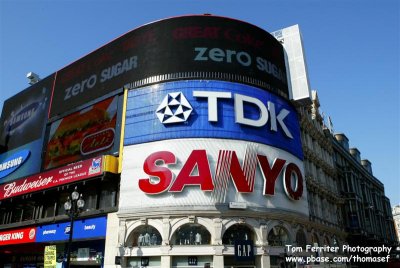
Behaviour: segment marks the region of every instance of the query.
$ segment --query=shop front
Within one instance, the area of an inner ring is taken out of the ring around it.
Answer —
[[[43,267],[47,264],[52,264],[61,267],[63,262],[69,237],[70,222],[60,222],[60,223],[38,226],[32,226],[27,228],[17,229],[6,231],[0,233],[0,243],[1,267],[19,268],[20,267]],[[84,266],[101,267],[105,251],[105,240],[107,220],[106,216],[76,220],[74,223],[71,248],[71,266],[80,267]]]

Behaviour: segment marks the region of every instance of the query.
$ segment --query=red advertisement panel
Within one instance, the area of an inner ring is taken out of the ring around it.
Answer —
[[[102,157],[97,157],[68,165],[61,168],[55,169],[18,180],[6,184],[0,185],[0,200],[16,196],[38,191],[69,183],[76,181],[82,180],[102,174],[102,164],[103,160]]]
[[[0,246],[3,245],[15,244],[30,243],[35,242],[36,236],[36,227],[30,227],[28,228],[18,229],[1,232],[0,233]]]
[[[87,157],[94,156],[98,153],[109,150],[114,144],[118,102],[118,97],[113,97],[93,105],[83,110],[70,115],[52,123],[49,135],[44,163],[44,169],[54,168],[68,163],[75,162]]]

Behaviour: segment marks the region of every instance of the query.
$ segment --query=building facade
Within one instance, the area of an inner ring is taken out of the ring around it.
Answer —
[[[324,126],[317,93],[310,92],[301,38],[297,25],[270,34],[254,25],[228,18],[202,15],[177,17],[151,23],[135,29],[42,80],[6,101],[1,115],[0,197],[0,267],[42,267],[46,264],[61,266],[71,245],[71,265],[78,267],[283,267],[287,256],[315,258],[307,264],[324,267],[316,258],[342,256],[344,252],[328,253],[305,252],[306,246],[339,246],[356,242],[360,236],[371,242],[391,243],[392,231],[389,226],[390,201],[384,196],[383,185],[373,176],[368,160],[357,161],[357,150],[349,150],[342,146],[343,135],[333,136]],[[70,225],[64,204],[75,187],[83,194],[85,206]],[[296,246],[299,250],[291,251],[286,245]],[[72,234],[72,246],[67,240]],[[291,265],[306,265],[300,261]],[[337,268],[347,264],[337,263]]]
[[[310,220],[316,225],[318,230],[324,230],[320,236],[315,238],[317,244],[321,244],[323,238],[323,244],[330,245],[337,245],[340,243],[346,243],[346,233],[343,228],[342,207],[345,201],[340,194],[333,154],[334,153],[330,138],[330,134],[325,125],[321,114],[319,110],[320,104],[317,92],[312,90],[312,101],[311,105],[299,107],[298,109],[301,117],[301,128],[304,156],[305,177],[306,175],[308,197],[310,216]]]
[[[361,160],[360,151],[356,148],[350,148],[348,139],[345,134],[335,134],[332,144],[334,151],[334,156],[338,179],[340,183],[340,190],[345,200],[343,214],[344,226],[348,235],[348,241],[350,245],[373,245],[386,244],[394,246],[396,244],[395,239],[395,233],[392,213],[389,199],[384,194],[384,186],[378,179],[373,176],[371,163],[365,159]]]
[[[395,230],[397,235],[397,239],[400,243],[400,205],[394,206],[392,212],[395,226]]]

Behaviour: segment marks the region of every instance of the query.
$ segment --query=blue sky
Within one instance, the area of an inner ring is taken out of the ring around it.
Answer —
[[[365,0],[329,0],[325,1],[313,0],[296,1],[282,0],[254,0],[238,1],[232,0],[172,1],[164,0],[130,1],[78,0],[62,1],[0,0],[0,110],[4,100],[27,87],[26,72],[33,71],[44,77],[56,71],[113,39],[143,24],[156,20],[177,15],[209,13],[247,21],[271,32],[295,24],[299,24],[303,37],[311,87],[318,90],[322,111],[332,117],[335,132],[344,132],[350,140],[350,146],[359,148],[361,156],[370,160],[372,164],[374,175],[384,183],[386,195],[391,199],[391,205],[400,204],[400,155],[399,97],[400,85],[399,81],[400,67],[400,8],[398,0],[383,0],[379,1]]]

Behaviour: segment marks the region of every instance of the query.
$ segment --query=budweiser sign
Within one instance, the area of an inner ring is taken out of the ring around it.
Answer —
[[[46,189],[65,184],[85,179],[99,175],[103,172],[102,167],[102,157],[97,157],[68,165],[62,168],[55,169],[42,173],[38,174],[6,184],[0,185],[0,200],[37,191]]]

